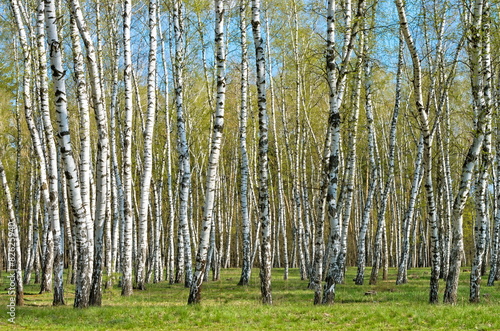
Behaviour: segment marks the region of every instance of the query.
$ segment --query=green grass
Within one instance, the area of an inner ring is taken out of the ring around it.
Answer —
[[[260,294],[258,270],[253,270],[251,284],[247,287],[237,286],[240,269],[222,270],[221,281],[204,283],[202,293],[202,304],[194,306],[187,306],[188,290],[181,284],[170,285],[166,283],[149,284],[146,291],[135,291],[132,297],[121,297],[119,287],[106,290],[103,295],[103,306],[86,309],[72,309],[74,288],[68,285],[65,290],[66,306],[51,307],[52,297],[50,293],[38,294],[39,285],[32,285],[25,287],[25,306],[16,308],[16,325],[7,322],[6,305],[9,298],[5,289],[6,275],[2,275],[0,298],[0,330],[154,330],[328,330],[332,329],[349,330],[500,330],[500,319],[498,313],[500,306],[500,291],[498,287],[481,287],[482,301],[478,304],[468,304],[468,273],[462,273],[458,304],[454,306],[441,304],[428,305],[429,269],[413,269],[409,271],[409,284],[395,286],[395,270],[391,268],[388,281],[381,281],[375,286],[366,285],[356,286],[352,281],[356,268],[349,268],[345,284],[337,285],[336,304],[328,306],[313,306],[313,292],[307,289],[307,281],[301,281],[297,270],[291,270],[289,281],[282,280],[282,269],[273,269],[273,306],[265,306],[260,303]],[[369,290],[377,291],[375,295],[364,295]],[[440,292],[444,291],[444,283],[440,283]]]

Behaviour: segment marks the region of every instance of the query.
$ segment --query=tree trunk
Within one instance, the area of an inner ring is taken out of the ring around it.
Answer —
[[[242,224],[242,244],[243,242],[242,270],[240,280],[238,284],[245,286],[249,284],[251,273],[251,260],[250,221],[248,207],[248,183],[249,171],[247,145],[247,128],[248,82],[248,54],[247,50],[246,17],[245,12],[248,4],[245,0],[241,0],[239,9],[240,13],[240,42],[242,55],[241,58],[241,94],[239,124],[240,160],[240,170],[241,174],[240,191],[240,197]]]
[[[184,32],[182,12],[183,10],[182,2],[178,0],[174,0],[173,17],[175,38],[175,92],[177,115],[179,166],[180,176],[179,199],[179,223],[180,233],[183,237],[185,273],[185,287],[190,287],[192,280],[191,241],[189,227],[189,222],[188,203],[191,184],[191,171],[189,149],[186,133],[186,126],[183,100],[184,78],[183,76],[185,55],[184,48]]]
[[[268,163],[268,123],[265,76],[265,58],[263,38],[261,33],[260,10],[260,0],[252,0],[252,28],[255,48],[256,60],[256,73],[259,115],[259,142],[258,161],[259,183],[259,205],[261,229],[261,266],[260,270],[261,288],[262,303],[267,304],[272,304],[271,281],[271,228],[269,213],[269,199],[268,178],[269,174]]]
[[[222,140],[222,134],[224,123],[224,116],[226,81],[225,74],[225,55],[224,24],[224,13],[225,9],[223,0],[216,0],[215,4],[216,20],[215,33],[217,76],[217,92],[215,118],[214,117],[212,139],[208,163],[207,180],[205,192],[205,200],[203,210],[203,215],[202,228],[200,234],[200,239],[196,261],[196,266],[188,300],[188,304],[193,304],[200,303],[201,297],[201,287],[206,266],[207,253],[210,240],[210,235],[213,216],[217,174]]]
[[[372,65],[369,61],[365,61],[365,85],[366,101],[365,106],[367,123],[370,172],[369,188],[367,193],[365,205],[363,210],[361,224],[357,244],[357,274],[355,280],[354,279],[356,285],[363,285],[364,281],[364,273],[366,257],[366,236],[371,216],[374,193],[377,187],[378,175],[378,169],[375,152],[375,143],[376,145],[375,137],[374,122],[372,106],[372,96],[371,87],[372,83],[371,70]],[[395,108],[391,125],[391,130],[396,128],[396,124],[399,107],[399,102]],[[363,52],[367,55],[367,49]],[[396,94],[400,91],[396,88]],[[391,150],[388,155],[391,156]],[[394,151],[392,151],[392,155],[394,155]],[[397,72],[400,72],[399,67]],[[398,98],[397,94],[396,101]]]
[[[139,229],[138,240],[139,248],[138,252],[137,287],[140,291],[145,289],[145,275],[147,252],[147,245],[148,241],[147,236],[148,209],[150,202],[150,189],[151,185],[153,160],[152,149],[153,132],[155,123],[156,109],[156,56],[157,42],[156,38],[157,32],[157,2],[154,0],[149,0],[149,40],[150,42],[148,68],[148,100],[147,115],[144,136],[144,147],[143,170],[141,184],[139,210]]]
[[[132,256],[133,234],[132,188],[132,121],[133,117],[132,94],[132,85],[131,72],[132,74],[130,30],[131,26],[131,0],[125,0],[123,10],[123,37],[124,47],[123,51],[124,55],[124,82],[125,88],[124,95],[125,101],[124,105],[125,119],[123,125],[123,154],[122,158],[123,166],[124,210],[123,234],[122,271],[122,296],[127,296],[131,295],[133,291],[132,280]]]
[[[0,159],[0,176],[6,200],[9,217],[7,229],[8,229],[8,236],[7,240],[8,244],[6,248],[8,252],[7,263],[7,271],[9,274],[7,278],[10,280],[8,291],[10,294],[15,290],[16,298],[16,306],[24,306],[24,294],[22,276],[21,251],[21,238],[19,232],[18,226],[11,195],[2,161]],[[13,251],[13,256],[11,255]]]
[[[330,89],[329,100],[329,114],[327,134],[325,145],[325,149],[329,149],[328,156],[327,167],[324,171],[326,176],[325,184],[327,185],[327,193],[326,197],[327,213],[330,223],[330,230],[329,241],[332,245],[334,252],[329,252],[329,254],[338,254],[340,249],[340,227],[337,208],[338,176],[340,156],[340,115],[337,101],[339,97],[335,87],[336,83],[335,76],[336,65],[335,60],[335,22],[334,18],[335,10],[335,0],[328,0],[327,25],[327,38],[326,61],[327,78]],[[336,273],[333,269],[338,266],[334,260],[330,257],[328,258],[333,262],[329,264],[328,273],[325,279],[326,284],[324,285],[323,296],[321,302],[330,304],[334,302],[335,296],[335,286],[338,280],[333,278]],[[319,303],[321,296],[318,288],[321,283],[316,282],[315,302]],[[315,258],[315,262],[318,266],[322,262],[319,255]],[[317,238],[322,237],[324,234],[317,232]],[[316,248],[319,252],[319,245],[316,244]],[[327,145],[330,138],[330,146]],[[318,228],[322,227],[321,223]],[[316,277],[321,274],[317,273]],[[319,270],[317,265],[316,270]]]
[[[458,192],[454,200],[452,216],[452,245],[450,257],[450,268],[446,284],[444,299],[444,303],[456,304],[457,300],[458,284],[464,244],[463,243],[463,212],[468,194],[470,190],[473,169],[485,138],[485,130],[490,120],[491,114],[491,108],[485,107],[482,92],[479,84],[480,76],[479,59],[481,18],[483,10],[483,0],[476,0],[474,4],[472,28],[471,49],[471,62],[472,90],[473,100],[476,107],[481,110],[477,116],[477,122],[473,140],[470,146],[462,167],[461,178]]]
[[[492,161],[491,143],[492,141],[492,120],[491,116],[492,108],[492,98],[491,93],[492,83],[490,45],[490,28],[489,5],[488,1],[484,1],[482,16],[481,29],[479,32],[481,37],[481,50],[482,64],[481,73],[483,76],[478,79],[482,80],[481,87],[483,90],[480,100],[481,112],[486,112],[490,114],[486,120],[485,129],[485,136],[482,147],[478,168],[478,179],[476,185],[476,223],[475,227],[476,233],[476,241],[475,254],[472,263],[470,279],[470,291],[469,302],[479,302],[480,298],[480,292],[481,270],[484,263],[487,246],[487,235],[489,220],[487,208],[487,200],[489,181],[489,171]]]

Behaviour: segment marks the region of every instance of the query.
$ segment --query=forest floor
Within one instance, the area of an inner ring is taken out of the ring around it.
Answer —
[[[7,292],[7,274],[2,272],[0,286],[0,330],[225,330],[425,330],[500,330],[500,289],[498,284],[493,287],[486,287],[484,278],[481,290],[481,303],[473,304],[468,302],[468,272],[462,272],[459,293],[459,302],[454,306],[442,304],[432,305],[428,304],[430,269],[411,269],[408,273],[409,283],[404,285],[395,286],[396,269],[390,269],[389,280],[380,279],[377,285],[369,285],[357,286],[352,282],[356,269],[352,267],[347,271],[346,284],[337,285],[336,304],[313,306],[313,292],[307,289],[308,281],[300,280],[298,269],[291,269],[288,281],[283,280],[283,269],[274,269],[272,282],[273,306],[261,305],[258,269],[253,270],[250,285],[246,287],[237,286],[241,269],[227,269],[221,271],[221,281],[204,282],[201,305],[187,306],[188,290],[181,284],[170,285],[166,282],[148,285],[145,291],[135,291],[131,297],[121,297],[118,286],[104,290],[102,307],[93,307],[86,309],[73,309],[74,286],[66,285],[65,290],[66,306],[52,307],[52,293],[38,294],[39,284],[25,286],[25,306],[16,308],[15,324],[8,323],[7,305],[10,299]],[[440,298],[444,289],[444,282],[440,282]],[[369,277],[370,268],[365,275]]]

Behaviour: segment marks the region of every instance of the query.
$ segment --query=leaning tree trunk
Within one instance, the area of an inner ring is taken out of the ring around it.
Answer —
[[[410,242],[411,224],[414,217],[415,207],[423,176],[423,169],[422,165],[423,159],[423,142],[421,137],[419,141],[417,154],[415,164],[415,168],[413,176],[409,200],[407,209],[403,220],[402,231],[403,236],[402,241],[401,254],[399,262],[396,284],[398,285],[407,283],[407,273],[410,250]]]
[[[81,35],[87,52],[87,57],[92,95],[98,132],[97,161],[96,205],[95,220],[95,238],[94,259],[90,261],[93,272],[90,299],[90,305],[101,305],[102,295],[101,291],[103,258],[104,251],[103,238],[107,210],[106,210],[108,198],[108,172],[109,174],[108,153],[109,148],[107,115],[104,105],[104,101],[99,63],[90,33],[85,20],[78,0],[71,0],[72,12]],[[90,248],[92,253],[92,245]]]
[[[265,71],[265,63],[264,44],[261,32],[260,11],[260,0],[252,0],[252,29],[254,41],[256,58],[256,75],[259,116],[259,143],[258,160],[259,182],[259,205],[261,229],[261,268],[260,273],[262,302],[265,304],[272,304],[271,281],[271,228],[269,212],[269,198],[268,179],[269,175],[268,162],[268,122],[266,94]]]
[[[215,7],[216,16],[215,29],[216,60],[217,92],[215,117],[213,123],[213,129],[212,138],[208,163],[207,180],[205,192],[205,200],[203,210],[203,217],[202,226],[196,259],[196,266],[191,286],[188,300],[188,304],[195,304],[200,302],[201,298],[201,287],[206,266],[207,252],[209,247],[211,228],[214,211],[214,205],[217,174],[218,169],[224,121],[225,95],[226,86],[225,69],[225,50],[224,27],[224,0],[215,0]]]
[[[481,18],[483,10],[483,0],[476,0],[474,4],[474,9],[472,15],[470,58],[471,68],[472,95],[474,104],[477,110],[477,122],[473,140],[467,154],[462,168],[461,179],[459,189],[454,201],[452,216],[452,245],[450,257],[450,268],[446,284],[444,296],[444,302],[454,304],[457,302],[459,276],[464,247],[463,238],[463,213],[467,197],[470,190],[473,171],[475,164],[486,136],[486,129],[491,119],[491,107],[486,107],[483,96],[483,92],[480,87],[480,66],[479,53],[481,48],[480,43]]]
[[[45,154],[43,148],[42,138],[33,117],[33,108],[31,91],[32,61],[31,51],[29,47],[26,32],[24,25],[19,2],[15,0],[11,0],[11,4],[16,22],[18,33],[23,55],[24,68],[23,83],[23,91],[24,109],[26,121],[32,141],[34,150],[38,159],[40,174],[40,186],[42,199],[46,207],[50,206],[49,187],[47,177],[47,167]],[[44,270],[42,283],[40,293],[51,290],[52,270]],[[49,214],[45,214],[46,226],[50,221]],[[45,258],[46,249],[42,249],[42,258]],[[53,263],[49,263],[45,265],[52,267]],[[53,261],[50,257],[47,261]],[[51,256],[52,251],[49,251]]]
[[[58,135],[60,152],[64,161],[66,178],[69,186],[70,198],[73,215],[77,229],[77,283],[75,291],[75,296],[74,307],[81,308],[87,307],[89,303],[90,280],[87,278],[89,267],[88,263],[89,255],[88,240],[87,235],[88,213],[83,204],[79,184],[79,177],[72,150],[66,97],[65,72],[62,65],[62,57],[60,45],[58,37],[55,7],[53,2],[45,2],[45,12],[47,36],[49,40],[51,67],[56,99],[56,110],[59,130]]]
[[[24,295],[22,275],[21,252],[20,236],[18,226],[11,195],[2,161],[0,159],[0,178],[4,191],[8,214],[9,214],[7,230],[8,230],[8,240],[7,238],[8,246],[6,248],[8,252],[7,265],[7,270],[9,273],[8,277],[10,279],[9,292],[12,291],[12,282],[14,281],[15,285],[16,301],[17,306],[24,306]],[[12,252],[14,256],[11,256]]]
[[[413,82],[416,104],[416,109],[419,116],[421,129],[423,137],[424,149],[423,153],[425,183],[427,199],[427,213],[431,230],[431,268],[430,295],[429,299],[430,303],[438,303],[438,298],[439,276],[440,273],[441,259],[439,248],[439,238],[436,207],[435,203],[433,179],[432,176],[432,146],[433,134],[430,129],[428,109],[424,109],[422,87],[422,74],[420,60],[416,47],[409,29],[404,6],[402,0],[396,0],[396,4],[398,11],[399,20],[401,25],[402,32],[411,55],[413,68]]]

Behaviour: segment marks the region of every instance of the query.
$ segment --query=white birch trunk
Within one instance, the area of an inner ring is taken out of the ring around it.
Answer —
[[[4,167],[2,162],[0,159],[0,177],[5,196],[8,214],[9,214],[7,228],[8,232],[7,245],[8,254],[7,259],[7,271],[9,274],[7,278],[10,279],[10,287],[12,287],[12,282],[15,281],[16,305],[19,306],[24,306],[24,295],[22,275],[21,248],[21,238],[19,232],[18,224],[15,213],[9,186],[7,180]],[[9,287],[9,293],[11,290]]]
[[[370,220],[374,194],[377,187],[378,177],[378,171],[375,153],[375,139],[374,122],[371,97],[371,65],[367,60],[365,63],[365,85],[366,101],[365,105],[367,122],[368,136],[369,159],[370,167],[370,176],[369,185],[365,205],[363,210],[357,245],[357,268],[358,266],[356,278],[354,279],[356,285],[363,285],[364,281],[364,273],[366,257],[366,237]],[[391,130],[393,125],[396,127],[393,114],[393,120],[391,123]],[[395,106],[396,120],[397,118],[397,111]],[[398,93],[398,89],[396,89],[396,93]],[[397,108],[399,110],[399,103]]]
[[[64,243],[62,240],[60,225],[58,180],[59,181],[57,158],[57,151],[54,139],[52,124],[50,116],[48,92],[45,43],[44,22],[44,8],[43,1],[40,1],[38,6],[37,23],[37,44],[39,52],[40,82],[40,105],[44,127],[45,139],[47,143],[47,165],[49,184],[49,208],[54,249],[53,258],[49,263],[53,263],[54,271],[54,290],[53,305],[64,305],[63,274],[63,265]]]
[[[192,283],[188,300],[188,304],[195,304],[200,302],[201,298],[201,287],[206,266],[207,253],[210,242],[211,227],[213,215],[216,184],[217,172],[218,169],[224,122],[225,94],[226,87],[224,23],[225,0],[215,0],[215,7],[216,18],[215,29],[216,61],[217,70],[216,72],[217,80],[217,92],[215,118],[213,124],[213,128],[212,139],[208,164],[207,179],[205,193],[205,200],[203,210],[203,214],[202,227],[200,233],[200,238],[196,260],[196,265]]]
[[[165,86],[165,106],[166,140],[165,144],[166,162],[167,193],[168,213],[168,237],[167,260],[167,277],[170,284],[174,284],[174,266],[175,268],[174,259],[174,232],[175,214],[174,201],[172,177],[172,163],[171,124],[169,102],[169,79],[166,61],[167,61],[164,44],[165,43],[161,29],[161,23],[158,27],[161,38],[161,50],[163,69],[165,76],[164,80]]]
[[[430,292],[429,299],[430,303],[438,303],[438,298],[439,274],[440,274],[441,258],[439,248],[439,238],[436,208],[434,194],[434,188],[432,174],[432,146],[433,134],[429,128],[428,109],[424,109],[422,89],[422,74],[420,60],[417,50],[409,29],[404,6],[402,0],[396,0],[396,4],[398,11],[399,20],[401,25],[402,32],[411,55],[413,67],[413,84],[415,95],[416,109],[419,116],[424,145],[424,168],[425,184],[427,199],[427,215],[431,229],[431,269]]]
[[[90,305],[101,305],[101,288],[102,276],[103,254],[104,249],[103,242],[103,238],[106,213],[106,209],[108,198],[108,151],[109,147],[107,114],[105,109],[101,78],[99,67],[99,61],[93,43],[92,38],[89,31],[80,6],[79,0],[71,0],[72,14],[75,18],[80,34],[85,45],[90,79],[90,83],[92,91],[92,96],[98,132],[97,151],[97,168],[96,175],[97,179],[96,186],[95,234],[89,228],[89,238],[95,237],[95,248],[90,244],[90,253],[95,255],[89,262],[93,271]]]
[[[326,61],[327,79],[329,86],[329,114],[327,136],[325,146],[329,147],[328,162],[326,172],[327,198],[326,196],[327,213],[330,224],[330,230],[329,241],[334,249],[329,253],[335,257],[329,257],[330,261],[324,287],[322,300],[320,292],[320,281],[316,280],[315,303],[331,304],[335,298],[335,286],[338,280],[333,278],[340,273],[334,269],[339,267],[335,258],[338,254],[340,250],[340,226],[337,207],[338,178],[340,155],[340,115],[338,105],[339,96],[336,89],[336,81],[335,72],[336,68],[335,57],[335,0],[328,0],[327,23],[327,36]],[[317,267],[321,263],[322,257],[316,256],[315,261]],[[317,232],[317,238],[324,236]],[[329,146],[327,145],[329,138],[331,142]],[[319,244],[315,248],[319,250]]]
[[[125,102],[124,106],[125,118],[123,125],[123,139],[124,143],[122,160],[123,166],[124,210],[123,235],[122,270],[122,295],[127,296],[131,295],[133,291],[132,280],[132,256],[133,234],[132,177],[132,122],[133,116],[132,93],[132,81],[131,42],[130,37],[131,31],[131,0],[125,0],[123,10],[123,21],[124,63],[125,67],[124,74],[124,81],[125,89],[124,94]]]
[[[257,91],[259,114],[259,142],[258,161],[259,183],[259,205],[261,229],[261,267],[260,274],[262,303],[267,304],[272,304],[271,281],[271,229],[269,213],[269,202],[268,179],[269,174],[268,165],[268,121],[265,78],[266,79],[264,46],[261,32],[260,11],[260,0],[252,0],[252,27],[256,57],[256,63]]]
[[[184,32],[182,12],[183,10],[182,2],[178,0],[174,0],[173,12],[175,48],[175,93],[177,113],[178,141],[179,164],[180,176],[179,199],[179,223],[180,233],[183,237],[185,280],[185,287],[190,287],[192,280],[192,266],[191,241],[189,227],[189,216],[188,212],[189,206],[188,202],[191,185],[191,170],[189,148],[186,133],[186,116],[184,111],[183,98],[184,81],[183,76],[185,55],[184,44]]]
[[[495,178],[494,184],[495,186],[495,198],[494,202],[495,206],[495,210],[493,232],[493,239],[491,245],[490,271],[488,279],[487,286],[493,286],[498,272],[500,245],[500,122],[497,122],[496,134],[497,134],[496,144],[495,148],[496,152],[496,166],[494,178]]]
[[[77,279],[74,307],[83,308],[88,306],[89,301],[90,280],[87,278],[89,267],[87,263],[89,256],[87,234],[88,213],[83,204],[80,189],[79,177],[73,155],[69,126],[66,96],[65,75],[66,71],[63,68],[60,44],[58,36],[55,7],[53,2],[45,1],[45,15],[47,36],[49,43],[52,74],[55,89],[56,105],[56,110],[59,130],[58,134],[60,150],[65,166],[65,174],[69,188],[71,205],[77,229],[77,248],[78,256]]]
[[[444,299],[444,303],[456,304],[457,300],[458,284],[464,246],[463,239],[463,213],[467,197],[470,191],[471,181],[475,164],[486,136],[485,130],[490,120],[491,114],[491,107],[485,107],[477,116],[477,122],[474,134],[474,137],[464,161],[462,168],[459,190],[454,200],[452,216],[452,245],[450,257],[450,268],[445,288]],[[471,49],[470,58],[471,56],[472,93],[474,105],[479,109],[483,108],[484,103],[483,94],[479,84],[480,78],[480,73],[479,60],[481,19],[483,10],[483,0],[476,0],[474,3],[472,28]]]
[[[11,0],[11,4],[15,19],[18,31],[20,44],[22,49],[24,66],[23,87],[24,110],[26,121],[30,134],[35,152],[39,163],[41,196],[46,208],[50,205],[49,188],[47,176],[47,167],[46,160],[42,144],[42,138],[33,118],[33,110],[32,97],[30,92],[31,88],[31,79],[32,59],[21,12],[22,8],[17,0]],[[41,292],[50,291],[52,286],[52,272],[48,270],[44,270]],[[45,219],[48,221],[43,223],[47,225],[50,220],[49,215],[46,210]],[[42,250],[42,258],[46,257],[46,250]],[[52,267],[52,263],[49,262],[50,268]],[[44,240],[42,240],[43,243],[48,243]],[[52,241],[47,242],[51,245]],[[43,268],[46,266],[42,264]]]
[[[124,195],[121,174],[118,163],[116,133],[116,124],[115,117],[117,113],[118,95],[118,77],[120,50],[119,45],[118,31],[119,29],[116,19],[112,17],[112,30],[115,37],[113,40],[113,47],[114,53],[113,57],[112,80],[112,86],[110,108],[110,152],[112,176],[111,185],[112,203],[113,219],[111,259],[111,274],[113,275],[116,271],[117,264],[120,259],[119,245],[121,228],[124,221]],[[112,285],[114,280],[113,277],[108,280],[108,285]],[[115,10],[118,8],[113,6]]]
[[[248,94],[248,53],[247,49],[246,18],[247,1],[241,0],[239,9],[240,13],[240,42],[242,55],[241,56],[241,94],[239,124],[240,161],[241,182],[240,183],[240,197],[242,224],[242,244],[243,242],[242,271],[238,285],[245,286],[249,284],[251,273],[251,259],[250,222],[248,206],[248,189],[249,171],[247,145],[247,116]]]
[[[343,204],[341,243],[341,250],[338,259],[339,269],[340,275],[338,275],[339,280],[343,282],[347,249],[348,230],[351,220],[352,206],[355,181],[355,176],[357,160],[356,149],[357,151],[357,137],[361,92],[361,80],[363,76],[364,63],[363,63],[366,50],[364,46],[365,40],[365,34],[361,32],[359,42],[359,48],[361,53],[358,57],[356,75],[354,79],[351,111],[352,115],[348,122],[349,129],[348,144],[348,152],[345,179],[345,194]],[[360,11],[364,15],[364,2],[360,2]],[[356,18],[363,20],[363,17]]]
[[[152,151],[152,143],[156,112],[156,56],[157,42],[156,38],[157,32],[157,2],[154,0],[149,0],[149,37],[150,43],[148,67],[148,105],[146,122],[144,134],[144,148],[143,171],[141,182],[141,186],[139,208],[138,258],[137,281],[137,287],[140,291],[145,289],[145,270],[147,254],[147,229],[148,211],[152,173],[153,158]]]
[[[487,235],[489,220],[487,208],[487,194],[489,182],[489,171],[492,161],[491,142],[492,144],[492,120],[491,116],[492,100],[491,92],[492,86],[490,38],[490,28],[489,5],[488,1],[484,1],[480,33],[481,37],[481,55],[482,59],[481,78],[479,78],[483,92],[483,100],[481,100],[481,112],[485,112],[491,114],[486,118],[485,135],[481,152],[481,158],[479,162],[478,177],[476,188],[476,241],[475,254],[472,263],[470,279],[470,291],[469,302],[479,302],[480,298],[480,292],[481,270],[485,259],[485,255],[487,248]]]

